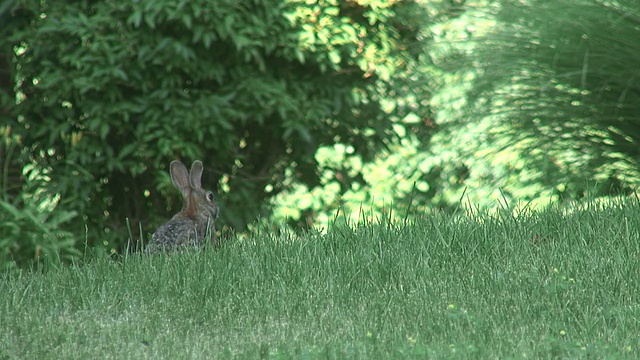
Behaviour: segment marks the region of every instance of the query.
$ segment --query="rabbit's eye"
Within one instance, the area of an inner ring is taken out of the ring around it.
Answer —
[[[212,192],[208,192],[206,195],[207,200],[211,202],[215,201],[214,200],[214,196]]]

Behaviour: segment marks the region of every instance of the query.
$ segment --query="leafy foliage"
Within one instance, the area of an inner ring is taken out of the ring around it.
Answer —
[[[436,93],[429,100],[432,116],[419,106],[428,99],[418,97],[411,107],[417,108],[416,113],[397,120],[392,128],[398,137],[383,140],[386,146],[374,159],[365,159],[347,143],[322,147],[316,154],[321,183],[313,188],[304,184],[293,184],[290,191],[274,199],[277,217],[299,219],[306,223],[327,224],[337,211],[342,211],[357,219],[366,214],[379,216],[393,208],[393,214],[383,215],[404,219],[408,213],[417,216],[431,213],[434,208],[453,209],[464,199],[463,206],[487,208],[510,206],[544,207],[553,202],[631,192],[640,181],[637,151],[640,92],[636,60],[640,55],[640,45],[630,40],[638,37],[639,3],[630,1],[478,1],[467,2],[449,10],[449,17],[429,28],[434,39],[428,50],[430,60],[418,64],[419,72],[429,74],[429,87]],[[397,95],[390,104],[403,98]]]
[[[404,218],[455,207],[463,195],[476,207],[498,206],[497,199],[524,200],[533,206],[559,200],[630,192],[640,181],[638,158],[640,88],[635,63],[640,54],[637,42],[640,9],[636,2],[599,0],[445,1],[320,0],[186,1],[94,2],[79,0],[65,2],[12,0],[0,6],[0,88],[0,121],[21,145],[0,157],[4,177],[3,208],[14,223],[36,220],[65,239],[69,233],[108,253],[124,247],[129,235],[126,221],[144,223],[140,238],[181,206],[165,167],[172,159],[205,160],[204,184],[218,190],[224,225],[241,230],[261,215],[265,222],[327,225],[338,210],[356,218],[370,216]],[[55,207],[55,214],[41,215],[43,202]],[[24,249],[30,255],[38,241]],[[11,233],[13,245],[22,236]]]
[[[0,199],[0,262],[0,269],[5,270],[25,265],[39,266],[47,262],[57,263],[61,261],[68,261],[78,258],[79,253],[76,247],[75,235],[71,232],[63,229],[78,215],[71,211],[58,209],[60,197],[53,196],[45,191],[46,184],[50,179],[47,173],[32,164],[24,166],[23,173],[24,181],[17,195],[12,195],[15,191],[16,184],[12,184],[13,178],[9,176],[8,169],[4,168],[0,173],[1,177],[0,186],[3,195]],[[20,139],[16,136],[11,134],[10,129],[5,127],[0,133],[2,142],[5,164],[11,162],[6,158],[11,156],[20,145]]]
[[[293,169],[292,176],[304,183],[317,184],[314,154],[318,147],[347,142],[368,159],[392,133],[387,132],[392,117],[402,117],[408,111],[401,106],[382,112],[383,95],[410,91],[407,80],[418,75],[412,65],[423,53],[422,43],[427,40],[422,31],[429,18],[426,9],[414,1],[215,1],[198,0],[181,3],[173,0],[128,2],[38,1],[15,0],[4,5],[0,13],[7,25],[2,31],[1,54],[8,61],[4,69],[12,78],[2,86],[2,116],[22,138],[24,148],[14,168],[30,160],[49,173],[45,191],[60,197],[59,210],[80,214],[66,230],[87,227],[90,245],[121,248],[127,239],[126,219],[144,222],[148,231],[179,208],[180,202],[167,177],[165,165],[176,157],[188,161],[199,158],[205,160],[205,183],[218,188],[224,223],[241,230],[259,214],[269,214],[264,200],[280,193],[285,187],[285,168]]]
[[[272,199],[274,206],[274,219],[283,222],[289,221],[293,226],[315,226],[327,229],[335,216],[346,216],[356,223],[368,218],[387,219],[405,219],[409,216],[414,217],[416,213],[423,214],[431,211],[430,206],[435,191],[431,187],[434,182],[424,170],[432,165],[432,153],[422,150],[422,145],[415,134],[406,134],[408,124],[400,122],[393,127],[398,132],[397,137],[386,142],[386,149],[378,153],[376,157],[368,161],[355,151],[354,146],[339,144],[319,148],[315,155],[321,180],[317,186],[310,188],[306,184],[294,183],[290,185],[289,190]]]

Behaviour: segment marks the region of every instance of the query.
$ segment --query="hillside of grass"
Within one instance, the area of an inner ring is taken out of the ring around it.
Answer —
[[[337,220],[325,234],[310,233],[301,237],[257,232],[244,239],[230,239],[217,249],[150,256],[131,254],[117,260],[100,259],[78,266],[51,267],[44,271],[3,273],[0,283],[0,359],[262,359],[521,358],[639,358],[640,281],[640,206],[636,200],[539,212],[480,214],[474,216],[436,215],[406,223],[392,224],[380,219],[353,226]]]

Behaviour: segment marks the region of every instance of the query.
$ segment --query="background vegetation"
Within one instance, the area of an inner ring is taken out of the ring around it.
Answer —
[[[70,215],[55,222],[55,228],[66,228],[79,239],[85,237],[89,246],[114,251],[122,248],[129,237],[125,222],[128,218],[136,232],[138,222],[144,223],[143,235],[181,206],[168,178],[166,166],[173,158],[205,160],[206,182],[219,190],[225,223],[241,231],[260,214],[268,214],[265,200],[285,189],[285,166],[296,173],[287,175],[307,183],[316,183],[314,153],[319,146],[339,141],[351,144],[366,158],[373,155],[387,135],[390,114],[400,118],[407,110],[402,105],[384,114],[380,105],[390,88],[400,96],[411,89],[394,73],[423,77],[413,68],[423,50],[423,28],[430,18],[427,9],[414,2],[268,1],[177,1],[154,2],[97,2],[12,1],[2,6],[2,49],[9,81],[3,87],[3,133],[15,146],[7,144],[5,201],[28,210],[38,204],[24,198],[27,182],[20,170],[30,164],[43,180],[33,186],[48,194],[49,210]],[[3,248],[8,259],[34,258],[34,247],[21,239],[32,225],[17,214],[2,225],[13,241]]]
[[[473,207],[492,208],[501,200],[530,205],[632,192],[640,180],[638,158],[640,75],[636,62],[640,55],[640,5],[633,0],[421,1],[215,1],[98,2],[9,0],[0,5],[0,164],[2,169],[0,207],[0,257],[8,267],[54,257],[69,260],[88,254],[125,251],[128,241],[143,238],[180,206],[178,195],[170,185],[166,165],[173,159],[205,161],[205,182],[217,190],[222,208],[221,227],[243,231],[257,219],[263,224],[294,227],[327,226],[337,210],[353,218],[422,216],[436,209],[453,210],[462,198]]]
[[[432,141],[439,144],[440,151],[455,159],[460,165],[462,177],[457,185],[445,190],[442,194],[456,198],[468,185],[473,203],[482,205],[499,187],[503,197],[541,202],[556,201],[631,192],[638,186],[638,135],[640,94],[639,69],[631,65],[632,59],[640,55],[640,45],[632,40],[640,36],[640,3],[632,1],[582,1],[502,1],[474,13],[466,13],[470,17],[454,24],[470,32],[462,46],[452,45],[459,57],[444,66],[452,70],[453,80],[448,85],[452,92],[441,91],[439,99],[432,101],[432,105],[438,107],[438,124],[448,124]]]

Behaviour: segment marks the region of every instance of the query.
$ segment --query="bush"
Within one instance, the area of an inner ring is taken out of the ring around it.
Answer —
[[[419,77],[414,65],[423,52],[423,27],[429,20],[427,9],[414,1],[372,1],[216,1],[201,0],[182,2],[166,0],[129,2],[45,1],[12,1],[0,7],[0,16],[7,25],[1,31],[0,52],[11,80],[0,88],[3,110],[0,115],[22,138],[24,149],[18,162],[34,161],[38,169],[47,171],[46,192],[59,196],[58,211],[79,214],[61,227],[79,237],[86,236],[90,245],[120,250],[128,240],[126,220],[145,223],[142,237],[181,206],[177,193],[171,186],[165,166],[175,157],[187,161],[202,159],[205,163],[205,184],[218,188],[224,224],[241,230],[260,214],[269,216],[268,200],[287,187],[285,169],[290,169],[293,179],[313,186],[319,183],[314,155],[318,148],[346,142],[368,160],[393,133],[388,132],[391,120],[404,117],[409,110],[401,104],[382,112],[385,99],[411,91],[411,82]],[[421,83],[416,90],[426,97],[429,90]],[[77,232],[86,226],[88,234]]]
[[[454,210],[459,206],[483,208],[520,207],[539,208],[557,202],[630,193],[640,182],[638,158],[638,106],[640,93],[636,60],[640,55],[640,43],[627,40],[638,37],[639,3],[631,1],[482,1],[449,9],[447,20],[431,26],[432,38],[428,51],[433,64],[425,61],[418,64],[419,72],[427,74],[433,94],[428,100],[432,116],[419,107],[426,97],[417,97],[416,113],[396,118],[392,128],[397,136],[383,140],[386,146],[373,158],[364,158],[348,143],[327,145],[316,151],[317,167],[321,182],[312,187],[304,183],[292,184],[290,191],[275,198],[276,216],[283,220],[291,218],[306,224],[326,224],[340,210],[359,220],[365,214],[403,219],[407,216],[424,216],[436,209]],[[402,96],[395,96],[391,104],[395,105]]]
[[[80,254],[76,247],[76,242],[74,234],[63,229],[78,215],[74,212],[58,209],[60,197],[46,192],[46,184],[51,180],[46,173],[32,164],[28,164],[22,170],[22,185],[16,196],[10,195],[14,192],[15,178],[8,173],[8,167],[2,168],[0,182],[2,193],[0,200],[0,261],[4,270],[26,265],[38,266],[51,261],[57,263],[77,259]],[[8,164],[16,149],[20,146],[19,139],[10,133],[10,128],[4,127],[0,133],[0,138],[3,146],[0,152],[3,156],[4,164]]]

